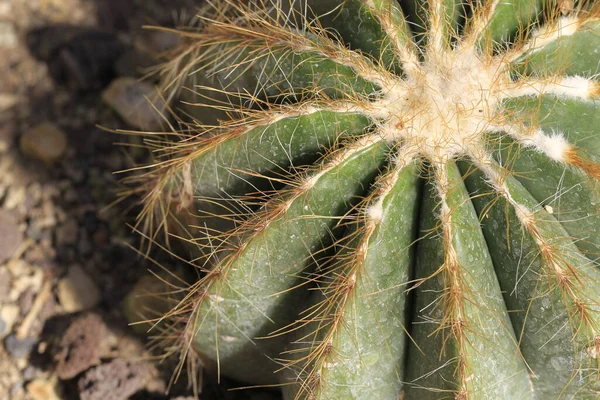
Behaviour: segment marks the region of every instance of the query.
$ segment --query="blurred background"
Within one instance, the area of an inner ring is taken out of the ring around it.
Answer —
[[[184,376],[166,393],[174,364],[168,360],[158,364],[148,349],[144,329],[129,327],[126,315],[126,294],[148,281],[148,270],[156,267],[135,252],[140,239],[126,224],[134,224],[138,206],[134,197],[111,206],[117,198],[122,171],[149,160],[146,150],[138,146],[140,139],[116,134],[109,130],[159,130],[161,122],[147,98],[156,98],[155,81],[141,78],[180,42],[175,34],[141,28],[146,25],[177,26],[192,21],[200,1],[196,0],[0,0],[0,400],[19,399],[50,400],[190,399],[195,398]],[[224,380],[218,386],[215,377],[205,373],[201,399],[277,399],[275,394],[261,390],[229,391],[238,384]],[[156,255],[165,265],[172,261],[164,254]]]

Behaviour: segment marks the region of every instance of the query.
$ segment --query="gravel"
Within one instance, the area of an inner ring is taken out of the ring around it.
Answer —
[[[107,0],[103,1],[77,0],[0,0],[0,205],[0,400],[73,400],[140,399],[169,400],[178,397],[191,399],[193,395],[184,376],[167,392],[168,383],[175,368],[173,359],[157,364],[149,361],[158,355],[147,348],[148,339],[128,325],[124,304],[129,292],[153,265],[130,248],[139,246],[139,240],[126,225],[134,223],[139,207],[134,197],[115,203],[123,175],[114,173],[148,161],[149,154],[140,145],[139,139],[114,134],[109,131],[139,126],[161,128],[154,116],[128,117],[130,103],[108,106],[100,95],[116,79],[131,85],[134,102],[153,93],[155,81],[139,82],[146,66],[159,61],[162,53],[179,43],[172,35],[140,29],[147,24],[173,25],[183,8],[190,16],[200,0]],[[218,386],[215,378],[205,378],[201,399],[247,399],[245,392],[226,390],[239,384],[223,379]],[[165,254],[151,254],[160,261],[173,263]],[[252,390],[253,396],[278,399],[277,395],[260,396],[261,390]],[[114,142],[124,142],[131,146],[117,146]]]

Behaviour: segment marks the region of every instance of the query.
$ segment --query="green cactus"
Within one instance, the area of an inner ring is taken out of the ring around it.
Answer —
[[[173,323],[164,336],[175,337],[181,360],[198,357],[205,367],[253,385],[280,385],[286,399],[600,399],[600,190],[600,117],[596,76],[600,71],[600,7],[588,1],[506,0],[468,2],[449,0],[325,0],[244,2],[220,0],[201,13],[202,26],[181,31],[187,42],[164,70],[164,88],[181,125],[169,134],[148,138],[158,161],[140,178],[146,194],[142,216],[150,239],[164,231],[170,240],[181,239],[187,247],[177,255],[197,268],[200,276],[166,318]]]

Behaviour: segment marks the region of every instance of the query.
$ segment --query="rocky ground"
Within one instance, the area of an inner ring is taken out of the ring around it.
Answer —
[[[153,85],[138,82],[147,67],[157,62],[163,53],[177,43],[172,35],[140,29],[144,25],[175,25],[191,17],[199,1],[188,0],[0,0],[0,400],[19,399],[49,400],[60,399],[104,400],[193,398],[184,378],[166,393],[173,366],[169,361],[159,364],[151,358],[157,355],[146,349],[146,338],[135,333],[124,316],[124,298],[153,265],[133,250],[139,243],[139,237],[126,225],[134,222],[137,206],[135,197],[113,205],[118,196],[120,175],[114,172],[125,170],[147,159],[146,150],[135,147],[139,139],[110,133],[105,130],[151,128],[159,122],[144,98],[153,94]],[[207,377],[200,399],[277,398],[274,394],[257,391],[227,391],[236,384],[228,381],[218,386]]]

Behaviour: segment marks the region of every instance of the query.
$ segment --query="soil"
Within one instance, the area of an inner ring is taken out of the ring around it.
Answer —
[[[41,399],[196,399],[184,376],[170,387],[169,383],[174,367],[173,361],[155,362],[160,351],[149,351],[147,335],[137,333],[125,318],[124,300],[136,283],[156,267],[136,252],[141,238],[130,228],[139,210],[138,199],[132,197],[116,204],[123,174],[117,173],[149,160],[149,153],[135,145],[137,139],[112,133],[116,129],[134,129],[102,100],[101,93],[115,78],[126,75],[141,79],[147,66],[160,61],[159,54],[170,40],[151,35],[144,25],[174,26],[192,17],[200,2],[195,0],[0,0],[0,400]],[[206,375],[199,399],[277,399],[277,395],[263,390],[229,391],[240,384],[223,379],[217,385],[215,377]],[[173,263],[165,254],[151,254],[166,264]]]

